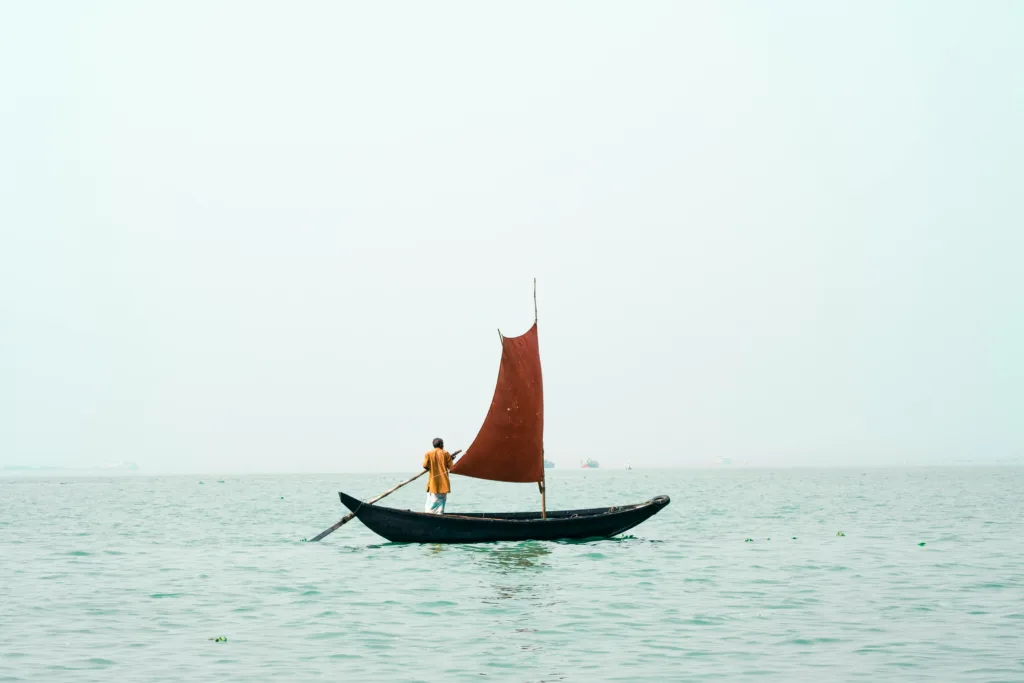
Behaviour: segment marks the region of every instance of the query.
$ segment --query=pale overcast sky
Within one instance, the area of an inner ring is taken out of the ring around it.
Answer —
[[[432,437],[443,436],[451,449],[468,446],[487,411],[500,353],[496,329],[519,335],[532,323],[531,278],[538,277],[548,456],[567,467],[590,455],[608,466],[689,466],[725,457],[754,466],[1024,462],[1024,40],[1024,3],[1016,2],[307,2],[21,2],[0,3],[0,464],[82,466],[113,460],[136,460],[144,471],[294,471],[415,470]]]

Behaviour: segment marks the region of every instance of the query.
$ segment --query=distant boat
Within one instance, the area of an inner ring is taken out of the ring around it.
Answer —
[[[555,462],[545,459],[544,460],[544,468],[546,469],[550,469],[555,467]]]
[[[632,469],[630,464],[628,462],[625,467],[626,470],[630,470]]]
[[[590,459],[585,460],[581,462],[581,468],[599,468],[599,464],[596,460]]]

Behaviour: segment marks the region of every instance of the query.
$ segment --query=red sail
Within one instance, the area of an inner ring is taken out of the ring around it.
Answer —
[[[452,469],[452,473],[483,479],[510,482],[537,482],[543,480],[543,390],[536,322],[522,337],[502,337],[502,354],[497,383],[490,408],[478,435]]]

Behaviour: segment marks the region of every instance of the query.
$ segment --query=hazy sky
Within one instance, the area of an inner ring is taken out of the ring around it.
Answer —
[[[756,466],[1024,462],[1024,2],[361,2],[21,2],[0,3],[0,464],[83,466],[110,460],[136,460],[145,471],[278,471],[413,470],[435,435],[453,449],[468,446],[487,411],[501,354],[496,329],[516,336],[532,323],[531,278],[538,277],[548,456],[567,467],[590,455],[609,467],[696,465],[724,456]]]

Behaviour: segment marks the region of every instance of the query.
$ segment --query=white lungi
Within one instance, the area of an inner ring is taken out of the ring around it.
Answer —
[[[437,494],[428,492],[425,507],[425,513],[442,514],[444,511],[447,494]]]

